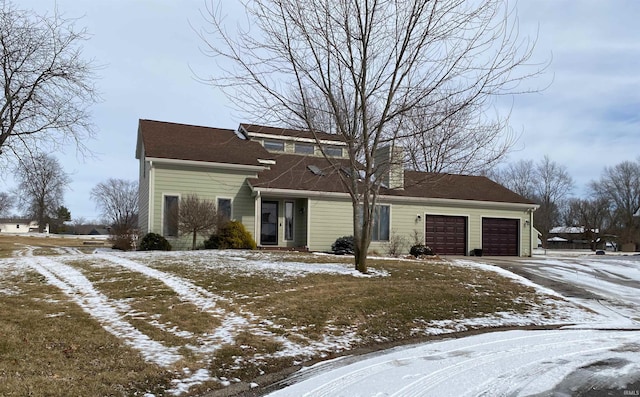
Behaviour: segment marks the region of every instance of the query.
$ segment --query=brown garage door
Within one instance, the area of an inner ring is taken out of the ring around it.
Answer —
[[[426,245],[432,248],[437,255],[465,255],[467,251],[466,243],[467,239],[467,218],[460,216],[427,215],[425,229]]]
[[[483,255],[504,256],[518,256],[519,228],[519,221],[515,219],[489,218],[483,218],[482,225],[482,241]]]

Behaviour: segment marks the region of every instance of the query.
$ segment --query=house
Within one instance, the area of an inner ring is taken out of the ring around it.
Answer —
[[[241,124],[237,130],[222,129],[147,120],[139,120],[136,157],[139,161],[139,226],[142,233],[153,232],[164,235],[175,246],[180,244],[175,217],[168,216],[184,195],[193,194],[215,201],[219,212],[225,217],[240,221],[252,233],[259,247],[304,248],[314,251],[328,251],[337,237],[353,234],[353,217],[351,201],[339,177],[338,172],[348,172],[348,158],[345,142],[335,135],[317,134],[317,140],[309,132],[246,124]],[[537,205],[485,177],[464,175],[436,174],[404,170],[401,164],[391,161],[376,207],[371,249],[383,253],[393,235],[412,242],[416,236],[441,255],[467,255],[479,248],[487,255],[531,256],[532,236],[533,214]],[[376,153],[376,161],[388,161],[400,153],[387,147]],[[337,163],[344,162],[345,167],[333,167],[321,154],[321,149]]]
[[[0,218],[0,233],[25,234],[31,232],[38,232],[38,222],[34,220],[27,218]],[[49,225],[47,224],[44,229],[44,233],[49,233]]]
[[[580,226],[555,226],[549,232],[549,237],[547,238],[548,248],[565,249],[590,249],[603,248],[605,242],[600,240],[599,235],[599,229],[587,228]]]

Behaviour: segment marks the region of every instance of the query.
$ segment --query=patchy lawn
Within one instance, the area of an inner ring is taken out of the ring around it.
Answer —
[[[396,260],[372,260],[368,276],[355,272],[349,258],[324,255],[254,251],[218,251],[126,253],[105,250],[87,254],[75,249],[60,249],[65,243],[46,238],[41,249],[33,239],[7,242],[0,238],[1,252],[12,252],[0,261],[0,383],[0,396],[42,395],[55,396],[83,395],[197,395],[235,383],[258,390],[260,378],[312,360],[328,358],[356,348],[374,348],[382,343],[412,341],[419,337],[474,328],[556,323],[571,320],[565,303],[499,274],[464,263]]]

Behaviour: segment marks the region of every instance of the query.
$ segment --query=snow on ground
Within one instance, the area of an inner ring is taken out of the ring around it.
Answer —
[[[104,329],[123,340],[126,344],[139,351],[146,360],[161,366],[170,367],[183,358],[175,347],[168,347],[159,342],[152,340],[128,322],[127,318],[143,318],[145,313],[134,312],[126,301],[110,299],[95,289],[90,281],[78,270],[68,263],[81,259],[93,262],[96,266],[122,268],[160,281],[173,290],[180,299],[220,320],[221,325],[211,333],[196,335],[179,329],[175,326],[162,323],[152,316],[150,324],[164,331],[186,339],[196,339],[196,343],[187,343],[186,347],[203,358],[225,345],[234,343],[236,335],[242,331],[248,331],[254,335],[264,336],[282,344],[283,348],[270,356],[277,357],[308,357],[346,350],[359,340],[354,331],[329,329],[324,339],[320,341],[311,340],[293,330],[287,330],[289,339],[266,330],[276,325],[267,320],[261,319],[247,311],[236,313],[220,308],[218,302],[229,302],[229,299],[212,293],[186,279],[152,267],[147,264],[161,256],[163,264],[172,264],[171,258],[182,266],[194,266],[219,272],[229,272],[272,277],[276,279],[302,277],[314,273],[346,275],[357,277],[380,277],[389,276],[387,272],[374,270],[366,276],[344,264],[330,263],[314,264],[290,262],[279,262],[274,254],[254,252],[220,251],[178,252],[166,253],[121,253],[97,249],[92,255],[85,255],[75,249],[54,249],[60,256],[33,256],[34,248],[26,246],[18,253],[19,261],[11,260],[0,261],[0,267],[15,274],[29,267],[44,276],[49,284],[56,286],[93,317],[102,324]],[[185,393],[192,386],[208,380],[215,380],[206,369],[199,369],[192,373],[187,368],[181,376],[172,382],[173,388],[167,392],[177,395]],[[0,293],[9,294],[20,293],[8,287],[0,289]],[[231,382],[226,379],[217,379],[223,386]],[[264,355],[256,359],[262,359],[270,357]]]
[[[585,379],[596,378],[604,384],[617,382],[621,387],[640,380],[640,363],[638,359],[640,347],[637,342],[640,332],[610,332],[586,330],[546,331],[516,331],[486,333],[470,337],[398,348],[379,354],[375,354],[347,366],[337,367],[335,361],[328,369],[321,364],[315,368],[297,374],[291,381],[299,382],[268,395],[272,397],[329,396],[496,396],[577,395],[583,385]],[[606,374],[598,373],[596,363],[604,360],[615,363],[614,368]],[[555,389],[556,394],[546,394]]]
[[[640,328],[640,256],[596,256],[592,255],[576,258],[536,258],[526,261],[528,271],[555,280],[572,284],[580,287],[599,297],[599,299],[593,299],[569,298],[570,300],[588,308],[600,316],[598,323],[601,328],[628,328],[635,329]]]
[[[358,277],[387,277],[388,273],[373,269],[370,275],[363,275],[345,264],[283,262],[278,254],[265,252],[212,251],[148,253],[138,252],[126,253],[98,250],[94,254],[81,257],[95,266],[125,269],[162,282],[182,300],[220,320],[222,326],[207,334],[194,335],[169,324],[162,323],[151,315],[150,325],[196,342],[187,344],[188,348],[203,359],[226,343],[233,343],[238,332],[245,331],[270,338],[282,344],[284,348],[272,356],[308,357],[349,349],[357,339],[356,333],[348,330],[338,333],[328,331],[323,341],[310,340],[292,330],[286,331],[296,338],[286,338],[268,331],[274,324],[245,310],[236,313],[222,308],[219,303],[232,303],[229,298],[217,295],[165,269],[173,264],[224,273],[270,277],[277,280],[321,273],[337,274]],[[331,390],[348,395],[359,386],[365,395],[376,395],[379,385],[374,374],[384,374],[390,389],[402,395],[415,395],[416,390],[434,390],[427,395],[437,395],[438,387],[451,383],[440,368],[452,368],[451,373],[473,372],[477,366],[504,361],[531,373],[546,373],[559,362],[567,361],[581,365],[584,361],[565,358],[618,348],[630,343],[623,334],[600,334],[594,331],[563,331],[553,335],[501,333],[475,337],[460,345],[430,344],[396,352],[405,358],[377,359],[383,361],[365,365],[360,369],[335,374],[340,380],[335,383],[323,380],[307,385],[295,386],[294,390],[309,392],[320,387],[310,395],[325,395],[325,383],[333,385]],[[149,361],[168,368],[183,359],[177,349],[152,340],[127,322],[127,318],[146,313],[133,313],[127,302],[112,300],[96,290],[88,279],[71,264],[82,254],[76,250],[59,251],[60,256],[38,257],[32,255],[32,248],[26,247],[18,261],[0,260],[0,267],[18,272],[25,267],[32,268],[44,276],[49,283],[59,288],[112,333],[137,350]],[[524,315],[499,313],[486,317],[425,323],[416,333],[432,335],[485,327],[569,323],[589,324],[602,319],[602,311],[588,312],[577,306],[585,302],[568,302],[556,293],[497,267],[469,260],[457,260],[452,265],[478,268],[495,272],[537,289],[541,296],[551,296],[539,307]],[[604,291],[622,283],[621,296],[633,299],[634,283],[640,280],[639,271],[623,259],[598,264],[598,291]],[[593,263],[585,265],[579,261],[569,265],[562,259],[531,259],[563,281],[573,277],[576,271],[592,270]],[[177,374],[170,393],[177,395],[187,392],[190,386],[213,379],[208,370],[193,368]],[[625,364],[628,358],[622,348],[619,356],[620,368],[632,373],[637,372],[635,367]],[[570,350],[564,348],[575,340],[593,341],[594,345]],[[542,367],[516,360],[520,354],[535,356]],[[569,374],[579,367],[567,364],[562,373]],[[549,350],[558,351],[554,358],[542,359]],[[497,353],[490,351],[500,345],[501,341],[508,344]],[[296,391],[292,392],[282,390],[283,395],[298,395]],[[532,341],[532,347],[518,344],[524,341]],[[226,379],[216,379],[223,385],[231,383]],[[601,347],[595,347],[597,339],[604,342]],[[595,284],[584,276],[584,284]],[[11,289],[3,288],[0,293],[11,293]],[[505,377],[504,389],[510,378]],[[539,390],[532,386],[525,390]],[[306,376],[315,371],[305,371]]]
[[[295,396],[494,396],[601,395],[640,395],[640,257],[598,257],[585,254],[562,256],[555,253],[549,256],[538,256],[517,261],[530,272],[542,277],[578,286],[593,294],[593,299],[571,297],[566,299],[589,310],[580,312],[570,308],[567,314],[580,324],[556,330],[495,332],[439,342],[430,342],[373,354],[363,358],[322,363],[295,374],[284,383],[291,385],[269,395],[274,397]],[[457,265],[475,267],[496,272],[555,296],[559,294],[498,267],[478,262],[484,259],[454,261]],[[446,321],[437,325],[431,332],[436,333],[443,328],[463,330],[469,325],[464,322]],[[475,319],[481,324],[493,325],[485,319]]]

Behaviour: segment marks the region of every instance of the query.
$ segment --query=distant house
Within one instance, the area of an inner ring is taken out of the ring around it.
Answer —
[[[178,235],[176,220],[170,215],[185,195],[192,194],[215,202],[219,213],[228,218],[240,221],[254,236],[259,247],[303,248],[315,251],[328,251],[336,238],[353,233],[353,209],[347,190],[340,180],[340,174],[349,172],[349,162],[346,144],[339,136],[248,124],[241,124],[237,130],[222,129],[147,120],[139,120],[136,157],[139,161],[139,227],[142,233],[153,232],[163,235],[178,247],[186,245]],[[536,239],[532,238],[533,212],[539,207],[534,203],[483,176],[426,173],[406,170],[395,158],[403,153],[387,146],[376,152],[376,161],[391,164],[380,177],[383,181],[375,211],[371,249],[383,253],[394,235],[411,242],[417,237],[441,255],[468,255],[482,248],[484,255],[530,256]],[[333,166],[321,154],[321,147],[325,154],[334,158]]]
[[[550,230],[547,240],[548,244],[548,248],[565,249],[590,249],[603,248],[604,244],[599,237],[599,230],[596,228],[586,228],[581,226],[575,227],[555,227]]]
[[[31,232],[38,232],[39,228],[38,222],[34,220],[27,218],[0,218],[0,233],[25,234]],[[49,225],[47,224],[44,229],[44,233],[49,233]]]
[[[110,227],[100,224],[86,224],[84,225],[78,225],[74,226],[74,234],[81,235],[110,235]]]

